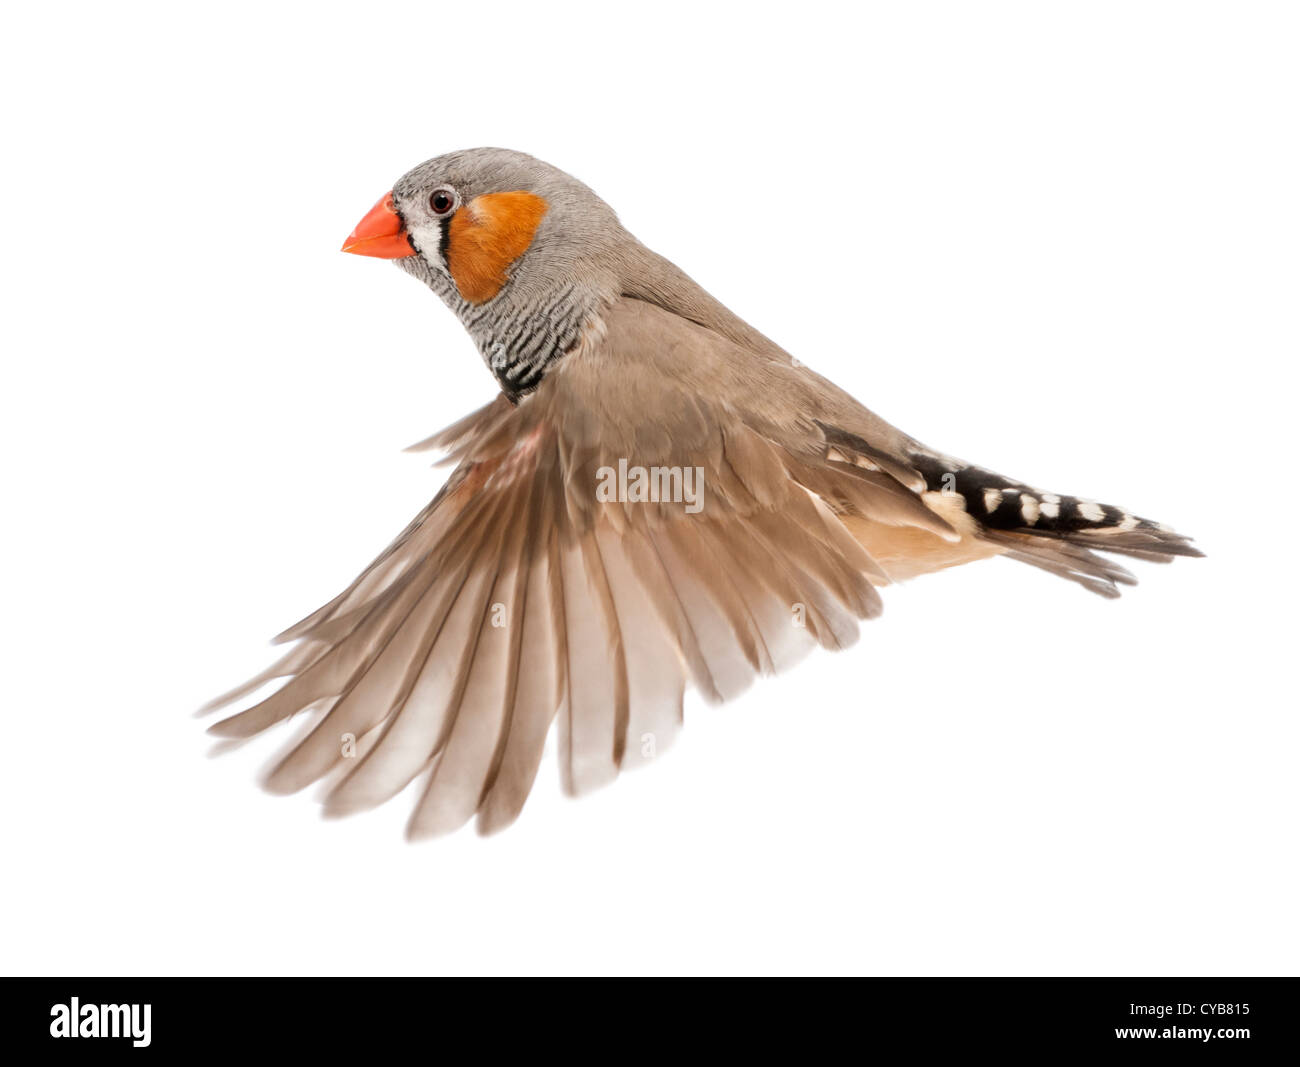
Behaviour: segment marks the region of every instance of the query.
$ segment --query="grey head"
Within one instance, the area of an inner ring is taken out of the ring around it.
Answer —
[[[524,153],[500,148],[477,148],[449,153],[426,161],[403,175],[350,236],[343,250],[395,260],[402,269],[423,281],[457,314],[508,397],[516,402],[539,385],[548,371],[573,350],[612,302],[623,296],[650,301],[770,356],[788,359],[781,350],[709,296],[674,265],[644,247],[622,227],[612,209],[586,185],[557,168]]]
[[[573,348],[600,310],[619,295],[627,247],[637,243],[623,230],[613,210],[588,187],[565,172],[524,153],[498,148],[481,148],[454,152],[426,161],[403,175],[393,187],[392,200],[416,253],[395,262],[434,290],[461,320],[507,395],[517,398],[538,385],[549,366]]]

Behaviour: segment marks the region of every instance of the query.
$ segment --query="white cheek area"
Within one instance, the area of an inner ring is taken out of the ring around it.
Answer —
[[[408,232],[411,242],[430,267],[444,274],[449,273],[440,251],[442,238],[442,226],[436,223],[408,227]]]

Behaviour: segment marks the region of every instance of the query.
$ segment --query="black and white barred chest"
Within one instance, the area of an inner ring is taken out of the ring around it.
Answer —
[[[594,312],[579,296],[576,285],[568,284],[534,301],[521,305],[500,299],[476,306],[464,300],[449,279],[440,279],[443,283],[436,287],[439,294],[462,322],[505,394],[514,401],[537,387],[552,364],[575,347]]]

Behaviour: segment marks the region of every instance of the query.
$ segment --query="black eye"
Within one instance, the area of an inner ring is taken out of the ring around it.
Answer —
[[[435,215],[447,215],[455,206],[455,194],[451,189],[441,188],[434,191],[430,196],[429,201],[430,207]]]

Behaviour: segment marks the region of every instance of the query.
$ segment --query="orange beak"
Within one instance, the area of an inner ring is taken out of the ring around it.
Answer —
[[[390,259],[403,258],[416,254],[394,205],[391,190],[369,211],[357,225],[342,246],[342,251],[362,255]]]

